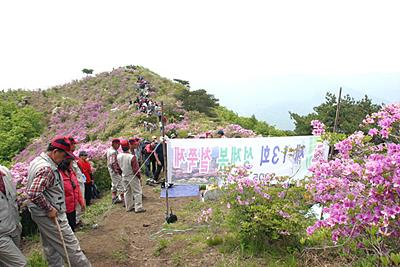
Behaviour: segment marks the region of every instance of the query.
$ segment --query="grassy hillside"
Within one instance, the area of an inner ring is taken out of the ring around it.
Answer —
[[[80,141],[98,146],[112,137],[125,137],[136,135],[146,138],[159,134],[158,118],[154,112],[151,116],[137,110],[134,103],[140,91],[138,87],[138,76],[147,82],[148,98],[153,102],[164,102],[164,109],[168,120],[166,129],[168,134],[173,133],[180,137],[186,137],[189,132],[198,137],[208,131],[214,132],[218,129],[225,129],[227,136],[233,137],[238,136],[273,135],[273,136],[290,134],[258,120],[254,117],[248,118],[242,117],[218,104],[218,100],[204,90],[190,90],[184,84],[164,78],[145,68],[137,66],[127,66],[101,73],[45,90],[32,91],[20,90],[4,91],[0,94],[2,100],[14,103],[20,107],[27,107],[41,114],[40,121],[46,127],[40,127],[26,143],[32,142],[25,150],[22,146],[12,151],[12,157],[21,151],[19,155],[15,157],[15,161],[28,161],[41,150],[45,147],[49,139],[55,135],[71,134],[77,137]],[[150,131],[144,127],[144,122],[154,125]]]

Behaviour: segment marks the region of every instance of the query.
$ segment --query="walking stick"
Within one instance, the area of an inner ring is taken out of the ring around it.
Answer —
[[[162,133],[163,141],[162,143],[163,147],[164,167],[163,165],[165,179],[165,183],[166,201],[166,220],[167,224],[176,222],[178,218],[177,217],[176,215],[172,213],[172,208],[170,208],[169,203],[168,189],[169,189],[167,165],[167,146],[165,140],[165,124],[164,109],[164,105],[162,100],[161,102],[161,117]]]
[[[60,238],[62,242],[65,255],[66,255],[68,266],[71,267],[71,265],[69,257],[66,246],[63,236],[61,229],[61,228],[57,219],[57,217],[54,218],[54,219],[57,226],[58,231],[60,236]]]
[[[164,105],[162,100],[161,102],[161,116],[162,134],[162,138],[163,136],[162,142],[163,148],[162,146],[163,151],[164,163],[164,169],[165,181],[166,199],[166,218],[168,222],[169,212],[168,190],[168,183],[167,170],[166,153],[165,134],[164,114]]]

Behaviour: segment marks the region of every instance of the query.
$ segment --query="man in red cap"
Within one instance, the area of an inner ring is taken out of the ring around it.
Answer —
[[[117,160],[118,150],[120,146],[120,140],[118,139],[113,139],[112,142],[111,146],[107,151],[107,165],[110,175],[112,184],[111,188],[112,196],[112,203],[122,202],[123,198],[123,190],[122,178],[121,176],[122,172]]]
[[[11,173],[7,168],[0,165],[0,205],[1,209],[0,232],[0,266],[12,266],[19,267],[26,266],[27,263],[25,258],[19,248],[20,243],[21,225],[19,219],[19,214],[16,200],[17,194],[15,186],[12,180]]]
[[[55,137],[48,146],[47,151],[42,153],[31,162],[28,172],[27,194],[29,199],[28,206],[33,220],[38,226],[40,233],[44,252],[49,266],[64,266],[64,262],[68,257],[72,266],[91,266],[89,261],[81,249],[77,239],[68,223],[66,212],[65,196],[64,191],[63,182],[57,166],[64,160],[67,155],[74,157],[71,150],[71,145],[67,137]],[[62,240],[56,223],[58,220],[64,240],[68,255],[65,254]]]
[[[117,159],[122,171],[122,179],[124,183],[125,191],[125,203],[126,211],[134,211],[137,213],[146,212],[142,205],[142,191],[140,179],[141,178],[139,166],[135,155],[130,153],[130,145],[128,140],[121,140],[121,147],[124,153],[118,154]]]

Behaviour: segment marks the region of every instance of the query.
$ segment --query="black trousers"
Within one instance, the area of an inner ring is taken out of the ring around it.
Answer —
[[[72,211],[74,212],[66,213],[68,221],[69,224],[73,232],[74,231],[75,233],[76,223],[76,210]]]
[[[145,167],[146,167],[145,173],[147,177],[152,178],[155,176],[156,172],[156,162],[155,158],[151,157],[150,157],[148,161],[145,163]],[[147,157],[146,158],[147,160]]]
[[[86,206],[88,206],[92,203],[90,203],[92,198],[93,193],[92,190],[93,187],[91,183],[85,183],[85,198]]]
[[[160,174],[163,169],[164,165],[164,164],[161,160],[161,165],[158,165],[157,163],[157,167],[156,172],[154,176],[154,180],[156,181],[160,180],[159,179]]]

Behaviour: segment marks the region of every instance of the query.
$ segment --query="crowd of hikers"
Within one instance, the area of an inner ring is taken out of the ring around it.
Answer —
[[[78,223],[82,223],[79,217],[91,203],[93,197],[97,197],[93,174],[94,170],[86,151],[80,151],[77,157],[74,153],[77,142],[72,136],[60,136],[51,140],[46,150],[36,157],[29,165],[26,192],[29,200],[27,205],[33,221],[37,224],[39,230],[44,253],[49,266],[64,266],[64,260],[68,260],[71,266],[92,266],[80,247],[79,242],[74,233]],[[163,137],[158,138],[154,136],[148,141],[135,137],[128,139],[112,139],[110,148],[106,151],[107,165],[111,179],[112,204],[122,203],[127,212],[141,213],[146,211],[142,202],[142,183],[141,166],[145,165],[145,174],[148,178],[146,183],[150,185],[156,185],[161,183],[160,175],[164,166]],[[5,167],[0,165],[0,266],[27,266],[27,261],[19,248],[22,229],[19,218],[16,189],[10,171]],[[223,130],[217,131],[217,137],[224,138]]]
[[[83,267],[92,265],[81,249],[79,242],[74,233],[77,228],[82,225],[81,215],[92,202],[92,198],[98,198],[99,194],[95,185],[94,172],[94,164],[89,160],[87,151],[80,151],[76,157],[74,153],[78,142],[71,136],[58,136],[50,141],[46,150],[36,157],[30,164],[28,171],[26,193],[28,197],[28,208],[32,219],[37,225],[39,230],[44,253],[49,266],[64,266],[64,260],[71,266]],[[122,203],[127,212],[141,213],[146,211],[142,202],[142,182],[141,167],[145,165],[146,184],[154,186],[159,184],[164,185],[161,180],[161,174],[164,168],[163,137],[152,136],[151,140],[145,140],[135,137],[128,139],[112,139],[110,148],[106,151],[107,165],[111,180],[112,204]],[[11,172],[5,167],[0,165],[0,266],[26,266],[28,262],[20,250],[20,237],[22,230],[17,202],[17,195]],[[134,101],[129,104],[149,116],[156,115],[162,131],[162,113],[160,104],[149,97],[151,88],[149,82],[139,75],[135,86],[139,94]],[[157,125],[144,121],[145,130],[150,132],[157,130]],[[219,130],[215,136],[220,138],[225,138],[223,131]],[[208,138],[213,136],[210,132],[199,138]],[[187,138],[195,138],[193,134],[189,133]],[[176,134],[172,133],[169,138],[175,138]]]
[[[158,103],[149,97],[151,88],[149,82],[145,80],[143,76],[138,76],[138,79],[136,85],[136,89],[139,93],[135,100],[130,102],[130,106],[134,105],[136,109],[150,116],[154,114],[158,115],[156,116],[161,116],[161,108],[159,103]]]
[[[138,93],[137,98],[133,101],[129,101],[129,107],[135,107],[135,109],[145,114],[149,117],[155,115],[158,119],[158,125],[149,121],[143,121],[144,130],[151,132],[156,131],[158,127],[162,128],[161,121],[161,104],[151,98],[150,97],[150,92],[152,89],[149,82],[145,80],[143,76],[138,76],[136,84],[136,89]]]
[[[46,151],[37,156],[30,164],[28,171],[28,179],[26,191],[28,198],[28,206],[32,219],[37,225],[39,230],[44,253],[49,266],[64,266],[64,260],[68,260],[71,266],[91,266],[89,261],[81,249],[78,240],[74,234],[80,214],[85,211],[85,207],[91,204],[92,198],[96,196],[94,187],[93,166],[89,160],[86,151],[80,151],[78,157],[74,155],[76,140],[71,136],[60,136],[50,141]],[[141,213],[146,211],[142,204],[142,190],[140,169],[138,158],[143,158],[139,150],[140,138],[132,138],[128,140],[113,139],[107,153],[107,164],[111,179],[112,203],[123,203],[127,212]],[[16,200],[17,194],[10,171],[5,166],[0,166],[0,266],[26,266],[27,262],[20,250],[20,236],[22,229],[19,219],[19,214]],[[117,152],[121,146],[122,153]],[[158,164],[164,160],[158,160]]]
[[[32,219],[37,225],[39,230],[44,253],[49,266],[64,266],[64,260],[68,260],[71,266],[91,266],[89,261],[80,247],[79,242],[74,233],[77,227],[82,225],[81,215],[87,206],[91,205],[92,199],[98,197],[98,192],[94,182],[94,167],[86,151],[80,151],[77,157],[74,153],[77,142],[72,136],[62,136],[51,139],[46,151],[37,156],[29,165],[26,191],[28,198],[28,206]],[[142,183],[141,166],[145,165],[146,184],[155,186],[161,183],[161,173],[164,167],[163,137],[152,136],[151,140],[142,140],[136,136],[130,139],[112,139],[110,148],[106,151],[107,165],[111,179],[112,204],[122,203],[127,212],[141,213],[146,211],[142,202]],[[27,266],[26,259],[19,249],[22,227],[19,221],[19,214],[16,200],[17,194],[10,171],[5,167],[0,165],[0,266]],[[149,116],[155,114],[158,118],[162,130],[161,107],[149,98],[149,84],[144,78],[139,76],[137,83],[137,89],[140,93],[134,102],[136,108]],[[219,130],[215,137],[224,138],[224,132]],[[208,138],[213,136],[211,132],[199,138]],[[187,139],[196,137],[189,133]],[[169,138],[175,138],[176,134],[172,133]],[[121,147],[122,153],[118,152]]]

